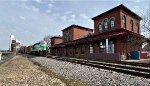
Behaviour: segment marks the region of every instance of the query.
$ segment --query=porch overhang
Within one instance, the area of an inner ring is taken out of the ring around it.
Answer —
[[[58,47],[62,47],[63,45],[63,47],[68,46],[79,44],[87,43],[91,42],[105,39],[110,38],[123,37],[127,36],[127,37],[131,36],[132,37],[144,38],[144,36],[130,31],[122,28],[121,28],[119,29],[118,29],[106,32],[97,34],[90,36],[88,36],[88,37],[75,40],[63,43],[59,44],[53,46],[52,48]]]

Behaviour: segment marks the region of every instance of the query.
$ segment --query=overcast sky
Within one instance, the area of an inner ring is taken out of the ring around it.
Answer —
[[[15,35],[16,39],[22,40],[23,45],[30,45],[40,41],[46,35],[53,35],[51,36],[58,35],[62,35],[62,34],[61,30],[71,25],[72,24],[77,24],[86,27],[92,28],[94,27],[93,22],[91,18],[108,10],[120,4],[123,4],[136,13],[139,14],[139,11],[143,9],[143,7],[147,9],[149,0],[113,0],[63,0],[14,0],[0,0],[0,48],[3,49],[9,49],[10,34],[11,35]]]

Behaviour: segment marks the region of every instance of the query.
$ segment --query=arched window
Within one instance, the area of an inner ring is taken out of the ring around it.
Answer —
[[[137,25],[137,33],[140,33],[140,27],[139,23],[135,24]]]
[[[104,23],[104,31],[107,31],[108,29],[108,24],[107,19],[105,19],[103,25]]]
[[[71,32],[67,32],[64,36],[64,38],[67,40],[65,41],[70,41],[71,39]]]
[[[114,29],[115,18],[114,17],[110,19],[110,26],[111,30]]]
[[[71,39],[71,34],[72,33],[68,32],[68,41],[72,40]]]
[[[101,32],[102,30],[102,26],[100,22],[98,25],[98,32]]]
[[[131,26],[131,30],[134,31],[133,24],[134,26],[133,20],[130,21]]]
[[[124,16],[122,17],[123,23],[123,27],[126,28],[126,16]]]
[[[69,41],[69,32],[67,32],[67,41]]]
[[[64,34],[64,39],[65,43],[67,40],[67,36],[66,35],[68,34]]]

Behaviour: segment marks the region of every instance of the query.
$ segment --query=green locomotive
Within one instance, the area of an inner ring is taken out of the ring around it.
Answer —
[[[32,46],[32,50],[31,53],[35,55],[46,56],[47,52],[48,54],[48,48],[49,50],[47,43],[45,41],[41,41],[41,42],[36,43]]]

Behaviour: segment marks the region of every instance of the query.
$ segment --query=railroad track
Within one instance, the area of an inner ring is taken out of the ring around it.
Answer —
[[[146,63],[142,63],[130,62],[119,61],[117,62],[107,61],[110,63],[125,64],[128,65],[133,65],[134,66],[135,65],[141,67],[149,67],[150,69],[150,64]]]
[[[118,72],[126,74],[128,74],[141,77],[148,78],[150,79],[150,68],[146,67],[137,66],[132,64],[132,65],[120,63],[119,64],[111,62],[109,62],[111,63],[107,62],[94,61],[79,59],[71,58],[63,57],[59,58],[61,57],[51,57],[52,59],[56,59],[58,60],[70,62],[79,64],[93,67],[104,69]]]

